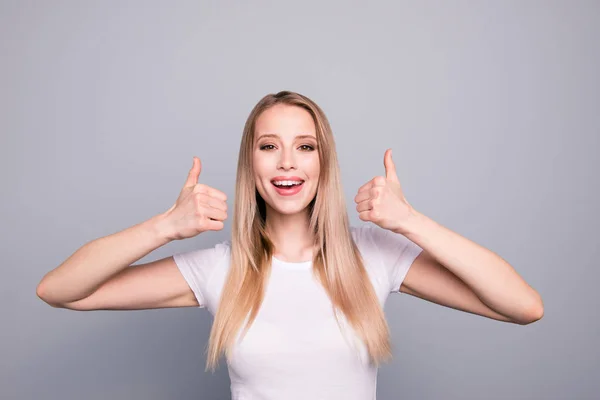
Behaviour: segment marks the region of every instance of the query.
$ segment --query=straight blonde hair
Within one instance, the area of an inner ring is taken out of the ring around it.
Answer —
[[[342,313],[359,338],[363,340],[371,362],[377,365],[391,358],[389,331],[382,307],[365,269],[363,260],[351,234],[341,182],[340,173],[332,130],[324,113],[318,105],[305,96],[288,90],[273,94],[268,94],[259,101],[250,113],[245,125],[239,151],[232,230],[230,267],[223,289],[210,334],[206,369],[214,372],[222,353],[229,357],[236,338],[242,328],[241,339],[253,322],[263,301],[265,286],[270,273],[274,246],[266,231],[266,209],[264,201],[257,191],[253,170],[253,158],[256,120],[264,111],[277,104],[283,104],[300,107],[308,111],[315,122],[318,152],[321,168],[316,196],[309,204],[310,231],[314,234],[313,272],[331,300],[334,313],[339,326],[338,311]]]

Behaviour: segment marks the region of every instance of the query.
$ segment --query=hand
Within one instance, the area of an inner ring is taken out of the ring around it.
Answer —
[[[384,158],[384,167],[386,172],[386,176],[377,176],[368,182],[360,188],[354,200],[357,204],[356,210],[359,212],[359,218],[364,221],[370,221],[385,229],[398,233],[406,232],[408,222],[416,213],[404,196],[396,171],[395,166],[392,160],[392,152],[389,148],[385,153]]]
[[[201,170],[201,162],[199,158],[194,157],[193,165],[178,198],[173,206],[165,213],[166,225],[168,228],[167,237],[171,240],[176,240],[188,238],[195,236],[205,231],[210,230],[217,231],[223,229],[227,214],[226,195],[222,192],[206,185],[197,183]]]

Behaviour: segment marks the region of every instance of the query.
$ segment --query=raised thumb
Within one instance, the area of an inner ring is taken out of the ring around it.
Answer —
[[[194,156],[193,159],[193,165],[189,172],[184,186],[187,187],[193,186],[197,184],[201,170],[201,160],[198,158]]]
[[[398,181],[395,165],[392,159],[392,150],[388,149],[385,154],[384,157],[384,165],[386,172],[386,179],[394,181]]]

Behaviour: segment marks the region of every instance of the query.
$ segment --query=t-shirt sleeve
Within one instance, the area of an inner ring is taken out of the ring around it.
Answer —
[[[403,235],[375,226],[368,226],[367,228],[384,269],[388,274],[390,286],[390,292],[399,292],[400,287],[410,268],[413,262],[423,249]]]
[[[210,279],[214,271],[218,267],[226,253],[226,243],[219,243],[213,247],[193,250],[174,254],[173,258],[182,275],[197,299],[200,308],[207,307],[206,296]]]

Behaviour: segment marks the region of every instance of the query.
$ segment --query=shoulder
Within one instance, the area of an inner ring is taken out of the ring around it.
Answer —
[[[355,242],[360,249],[364,248],[375,249],[390,239],[390,235],[397,235],[392,232],[383,229],[373,224],[363,225],[351,226],[350,229],[351,234]],[[396,240],[402,240],[401,238]]]
[[[402,234],[398,234],[371,224],[350,228],[356,244],[361,254],[367,265],[371,267],[375,273],[386,275],[390,285],[389,289],[397,292],[399,287],[416,257],[420,254],[422,248]]]
[[[180,268],[185,268],[192,271],[206,275],[215,268],[220,265],[225,261],[229,259],[230,254],[231,242],[230,240],[225,240],[208,247],[179,252],[173,255],[174,260]]]
[[[199,307],[207,307],[214,315],[224,277],[229,266],[229,262],[231,241],[222,241],[212,246],[188,251],[180,252],[173,255],[173,258],[182,275],[194,293],[198,301]]]
[[[377,244],[382,241],[380,237],[382,233],[377,231],[378,227],[371,225],[356,225],[350,227],[351,235],[364,260],[369,261],[377,260],[379,250]]]
[[[230,240],[226,240],[217,243],[212,246],[190,250],[188,251],[178,253],[175,255],[182,255],[184,254],[192,258],[205,258],[209,257],[213,258],[224,257],[230,252],[231,242]]]
[[[414,243],[405,236],[400,234],[395,233],[372,224],[367,225],[351,226],[350,229],[352,236],[358,246],[375,248],[380,250],[390,246],[396,249],[414,245]]]

